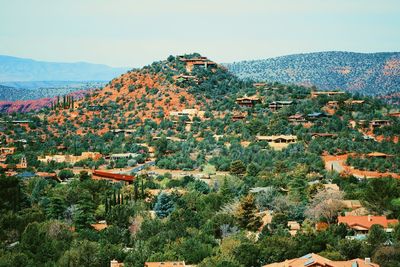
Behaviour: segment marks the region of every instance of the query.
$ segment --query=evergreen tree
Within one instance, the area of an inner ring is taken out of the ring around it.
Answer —
[[[260,217],[255,213],[257,213],[257,209],[254,196],[250,194],[242,198],[239,209],[237,213],[237,216],[239,223],[240,226],[251,231],[255,231],[262,225]]]
[[[156,205],[155,203],[154,210],[155,212],[158,217],[163,218],[168,217],[170,213],[171,214],[175,207],[174,206],[174,202],[171,196],[163,192],[158,195]]]

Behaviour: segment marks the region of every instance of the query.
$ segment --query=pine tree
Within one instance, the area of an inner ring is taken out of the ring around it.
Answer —
[[[239,222],[239,225],[244,228],[251,231],[255,231],[258,230],[262,223],[260,218],[257,214],[257,209],[254,197],[252,194],[250,194],[242,198],[239,209],[237,213],[237,217]]]
[[[154,207],[154,210],[156,214],[159,218],[164,218],[170,215],[174,209],[174,204],[173,200],[171,196],[166,194],[162,192],[162,193],[159,194],[157,198],[157,201]]]

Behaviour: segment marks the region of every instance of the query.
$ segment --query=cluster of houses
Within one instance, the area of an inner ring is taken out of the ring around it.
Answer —
[[[267,264],[262,267],[379,267],[379,265],[372,262],[370,258],[361,259],[359,258],[350,260],[342,261],[334,261],[313,253],[311,253],[298,258],[289,259],[282,262]],[[193,265],[186,265],[184,261],[170,261],[168,262],[145,262],[143,267],[196,267]],[[125,265],[115,260],[110,261],[110,267],[122,267]]]
[[[317,254],[311,253],[298,258],[290,259],[281,262],[264,265],[263,267],[379,267],[379,265],[375,263],[372,263],[370,258],[360,259],[355,259],[344,261],[336,261],[330,260]]]
[[[15,153],[16,149],[15,147],[1,147],[0,150],[0,167],[4,169],[10,169],[10,165],[5,163],[7,160],[7,156],[12,155]],[[25,156],[22,156],[19,163],[15,165],[15,168],[18,169],[26,169],[28,166],[28,164]]]
[[[97,152],[81,152],[83,153],[79,156],[71,155],[67,154],[65,155],[61,154],[55,155],[47,155],[43,157],[38,157],[38,161],[45,163],[55,162],[60,163],[65,163],[74,164],[80,161],[90,159],[94,160],[98,160],[102,158],[102,154],[101,154]]]

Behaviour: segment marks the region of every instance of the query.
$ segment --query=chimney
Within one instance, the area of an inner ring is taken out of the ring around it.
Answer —
[[[370,215],[368,215],[368,221],[371,222],[372,220],[372,216]]]
[[[371,264],[371,258],[365,258],[365,264]]]

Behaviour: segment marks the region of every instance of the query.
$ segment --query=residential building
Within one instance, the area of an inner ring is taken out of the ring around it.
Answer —
[[[297,113],[297,114],[289,116],[288,119],[289,123],[293,125],[296,125],[303,124],[307,123],[307,121],[302,114]]]
[[[196,67],[202,67],[206,68],[211,67],[217,67],[217,64],[206,57],[199,57],[191,58],[179,57],[179,61],[180,60],[186,63],[186,71],[190,73]]]
[[[285,107],[291,106],[293,103],[293,101],[274,101],[269,104],[269,109],[273,112],[275,112]]]
[[[269,146],[276,150],[281,150],[288,147],[290,144],[298,142],[297,141],[297,136],[291,135],[275,135],[273,136],[256,136],[256,140],[259,141],[263,141],[268,142]]]
[[[356,259],[345,261],[333,261],[318,255],[318,254],[311,253],[306,255],[299,258],[296,258],[277,263],[267,264],[262,267],[379,267],[379,265],[371,262],[370,258],[360,259]]]
[[[249,96],[245,96],[241,98],[237,98],[236,101],[237,104],[243,107],[254,107],[256,104],[261,103],[261,99],[259,97],[255,96],[247,97]]]
[[[375,224],[380,225],[388,232],[392,231],[392,227],[400,222],[396,219],[387,219],[386,216],[374,216],[370,215],[366,216],[353,216],[349,215],[347,216],[338,216],[338,224],[342,223],[346,224],[349,228],[354,229],[357,233],[361,234],[365,234],[368,233],[369,229]]]

